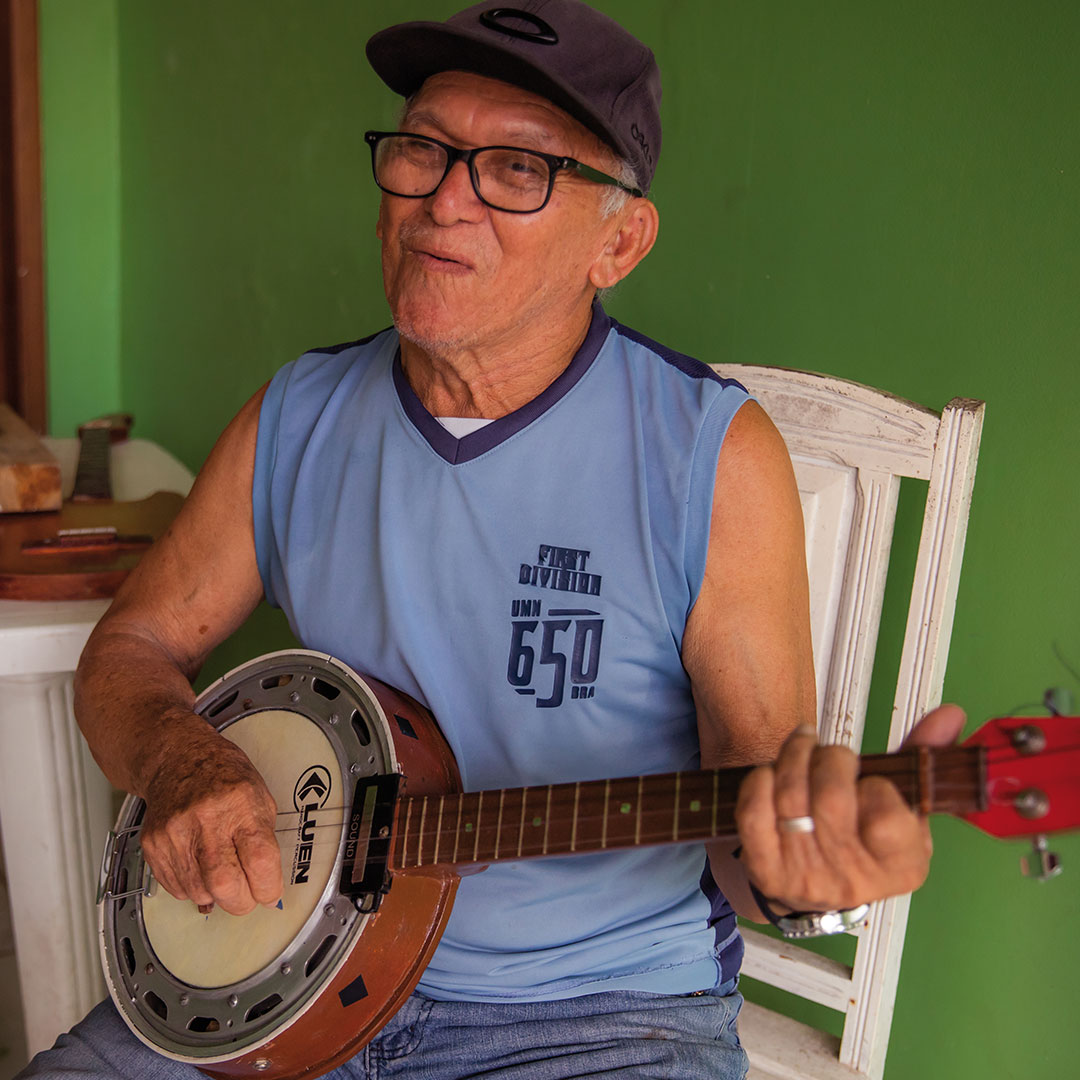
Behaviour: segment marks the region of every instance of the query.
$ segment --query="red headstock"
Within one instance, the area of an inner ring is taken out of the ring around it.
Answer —
[[[1002,718],[989,721],[964,743],[965,747],[985,748],[985,808],[960,815],[979,828],[997,837],[1029,836],[1080,827],[1080,717],[1046,717]]]

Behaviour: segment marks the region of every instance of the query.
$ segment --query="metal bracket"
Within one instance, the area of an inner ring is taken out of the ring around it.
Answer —
[[[122,860],[118,860],[118,854],[125,845],[127,838],[139,833],[142,829],[140,825],[117,831],[112,830],[108,832],[99,873],[96,903],[100,904],[107,899],[115,900],[136,895],[149,897],[152,893],[155,882],[148,866],[143,859],[141,849],[135,853],[135,860],[133,868],[140,883],[138,888],[117,891],[122,867]]]
[[[1059,856],[1048,849],[1046,835],[1040,834],[1033,837],[1033,849],[1031,853],[1021,858],[1021,864],[1023,875],[1032,877],[1041,882],[1049,880],[1062,872],[1062,867]]]

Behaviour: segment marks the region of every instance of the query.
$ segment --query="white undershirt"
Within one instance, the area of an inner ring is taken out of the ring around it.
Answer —
[[[467,435],[478,430],[491,423],[492,419],[484,418],[440,417],[435,417],[438,422],[457,439],[463,438]]]

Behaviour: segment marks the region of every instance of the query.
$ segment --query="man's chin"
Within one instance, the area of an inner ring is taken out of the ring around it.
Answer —
[[[421,319],[404,314],[395,315],[394,324],[399,337],[428,354],[434,356],[456,351],[466,347],[470,343],[471,337],[462,331],[460,324],[442,323],[436,320]]]

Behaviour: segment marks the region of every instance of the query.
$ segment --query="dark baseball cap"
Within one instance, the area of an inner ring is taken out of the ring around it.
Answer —
[[[639,188],[649,190],[659,156],[661,141],[660,105],[661,93],[660,73],[653,52],[609,17],[576,0],[519,0],[521,7],[501,7],[482,2],[453,16],[445,22],[408,22],[375,33],[365,51],[375,71],[392,90],[406,97],[415,93],[429,76],[456,69],[494,78],[538,94],[564,110],[632,164]]]

